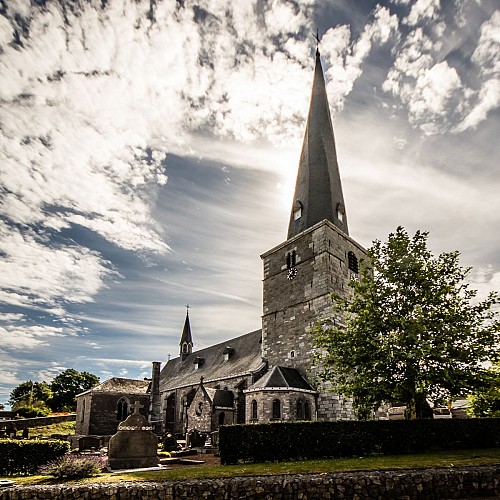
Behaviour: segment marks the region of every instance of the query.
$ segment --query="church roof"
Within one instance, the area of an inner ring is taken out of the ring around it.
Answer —
[[[78,395],[79,396],[90,393],[98,392],[107,393],[143,394],[147,394],[151,382],[148,380],[137,380],[117,377],[113,377],[90,389]]]
[[[245,374],[253,373],[262,367],[261,350],[261,329],[238,337],[225,342],[190,353],[183,359],[179,357],[169,360],[163,368],[160,374],[160,392],[168,391],[180,387],[199,384],[201,376],[205,382],[217,381]],[[229,345],[231,349],[226,349]]]
[[[205,392],[208,396],[215,407],[221,407],[232,408],[234,405],[234,393],[231,391],[204,387]]]
[[[319,51],[317,51],[314,76],[309,111],[300,160],[287,238],[289,239],[325,219],[329,220],[343,232],[348,235],[348,228],[336,151],[335,142],[323,71],[320,59]]]
[[[304,379],[297,369],[280,366],[275,366],[269,372],[256,382],[249,388],[250,390],[261,389],[269,389],[273,388],[286,389],[300,389],[310,391],[314,391],[313,387]]]

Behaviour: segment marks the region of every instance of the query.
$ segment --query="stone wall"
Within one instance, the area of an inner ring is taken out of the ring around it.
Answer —
[[[149,394],[118,393],[108,392],[104,392],[100,393],[96,391],[78,398],[77,403],[77,411],[76,434],[81,435],[112,435],[116,433],[118,424],[117,415],[118,402],[124,397],[127,399],[129,406],[138,400],[144,407],[139,411],[146,416],[149,408]]]
[[[304,391],[302,392],[290,390],[267,390],[259,390],[251,391],[246,393],[247,400],[246,417],[246,422],[251,423],[271,421],[275,420],[272,415],[273,401],[277,398],[281,403],[281,418],[278,420],[291,421],[298,420],[297,415],[297,402],[300,398],[304,406],[306,401],[309,403],[310,415],[308,420],[316,420],[316,400],[315,395]],[[257,419],[252,419],[252,402],[254,399],[257,403]],[[303,414],[302,420],[305,419],[305,412]]]
[[[359,261],[365,257],[365,252],[359,245],[327,221],[323,221],[305,232],[262,255],[264,270],[263,295],[262,342],[263,358],[267,360],[270,366],[280,365],[298,368],[304,376],[309,372],[312,362],[311,353],[312,349],[309,331],[319,317],[333,316],[331,292],[346,295],[352,272],[348,268],[348,253],[352,251]],[[295,266],[297,273],[293,280],[287,279],[288,257],[289,253],[294,253],[296,261]],[[335,418],[335,414],[328,417]]]
[[[0,500],[57,499],[74,500],[111,500],[151,499],[170,500],[193,498],[236,499],[258,500],[271,498],[275,500],[302,499],[356,499],[383,498],[387,500],[415,500],[493,498],[500,498],[500,465],[492,466],[418,470],[354,472],[348,473],[222,478],[165,482],[119,483],[46,486],[13,487],[0,490]]]
[[[0,421],[0,426],[4,427],[11,423],[15,425],[18,431],[26,427],[30,428],[32,427],[45,426],[63,422],[71,421],[75,421],[76,417],[75,413],[67,415],[52,416],[42,417],[38,417],[22,419],[4,420]]]

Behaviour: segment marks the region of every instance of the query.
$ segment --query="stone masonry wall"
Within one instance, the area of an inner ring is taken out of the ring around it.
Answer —
[[[23,429],[26,427],[30,428],[31,427],[45,426],[58,423],[71,421],[75,421],[76,415],[74,414],[70,414],[68,415],[51,416],[43,417],[25,418],[21,419],[5,420],[0,421],[0,425],[3,427],[7,426],[10,423],[14,424],[17,430]]]
[[[264,267],[263,302],[263,356],[268,362],[270,366],[281,365],[297,368],[305,375],[310,369],[312,362],[312,349],[309,331],[319,317],[333,316],[331,292],[346,295],[351,277],[347,262],[347,253],[352,250],[359,262],[365,255],[364,250],[352,240],[327,221],[323,221],[309,230],[262,255]],[[297,274],[293,280],[287,279],[287,254],[295,250]]]
[[[271,366],[280,365],[298,368],[307,379],[314,380],[316,373],[313,364],[310,330],[318,318],[330,317],[341,324],[342,318],[332,311],[333,300],[331,296],[333,292],[345,297],[349,292],[348,282],[353,278],[348,265],[348,253],[353,252],[359,262],[366,257],[364,249],[330,223],[323,221],[307,231],[262,255],[264,266],[263,307],[263,356]],[[317,418],[329,420],[344,419],[354,419],[355,415],[352,408],[352,401],[332,395],[319,388],[320,394],[318,401]],[[297,275],[293,280],[287,279],[287,255],[295,251]]]
[[[132,483],[121,483],[17,487],[0,489],[0,500],[30,500],[35,499],[60,500],[124,500],[139,499],[172,500],[194,498],[263,500],[271,498],[275,500],[301,499],[305,500],[320,499],[341,499],[360,500],[378,498],[389,500],[417,500],[491,498],[500,498],[500,465],[477,467],[416,470],[355,472],[331,474],[292,475],[206,479],[154,483],[150,482]]]
[[[304,404],[308,400],[311,415],[310,419],[315,421],[316,413],[315,395],[310,393],[294,391],[273,391],[267,390],[265,391],[252,391],[246,393],[247,400],[246,411],[246,423],[253,423],[277,420],[272,418],[272,404],[274,399],[279,399],[281,403],[281,420],[289,421],[293,421],[297,420],[296,412],[297,400],[301,399]],[[252,402],[254,399],[257,403],[257,420],[252,418]]]

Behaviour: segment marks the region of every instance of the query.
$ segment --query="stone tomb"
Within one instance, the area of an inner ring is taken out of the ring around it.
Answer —
[[[108,449],[108,457],[109,465],[112,470],[120,469],[154,467],[158,465],[157,450],[157,437],[153,432],[153,427],[139,411],[143,406],[137,400],[131,407],[135,411],[127,419],[119,424],[117,433],[110,438]]]

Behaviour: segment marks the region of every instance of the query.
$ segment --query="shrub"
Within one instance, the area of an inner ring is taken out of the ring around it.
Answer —
[[[500,419],[436,419],[427,420],[373,421],[326,421],[254,424],[223,426],[219,432],[219,447],[222,464],[235,464],[239,459],[256,462],[354,456],[376,454],[407,454],[420,453],[436,449],[464,449],[500,447]]]
[[[44,417],[50,413],[50,409],[47,407],[25,406],[22,406],[16,409],[17,414],[21,417],[27,418]]]
[[[0,476],[4,475],[23,474],[27,475],[36,473],[37,469],[41,466],[57,459],[69,451],[69,443],[65,441],[55,440],[46,440],[42,441],[34,440],[22,440],[0,439]]]
[[[50,475],[59,478],[66,478],[70,479],[81,478],[96,476],[107,468],[107,460],[105,457],[93,456],[67,455],[55,461],[40,467],[38,473],[45,475]]]

